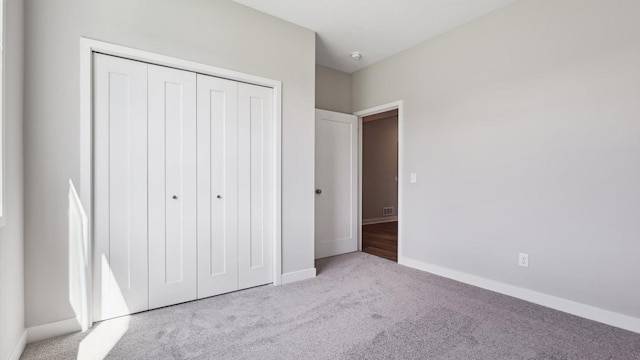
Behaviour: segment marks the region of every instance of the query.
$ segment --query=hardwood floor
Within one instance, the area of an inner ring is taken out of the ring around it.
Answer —
[[[367,225],[362,225],[362,251],[374,255],[397,262],[398,244],[398,221],[393,222]]]

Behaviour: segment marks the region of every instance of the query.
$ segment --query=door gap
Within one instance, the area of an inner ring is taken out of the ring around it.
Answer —
[[[362,117],[362,137],[361,152],[362,170],[361,174],[362,184],[361,210],[362,220],[362,251],[379,257],[398,262],[398,192],[399,128],[399,109],[394,109],[387,111],[376,113]]]

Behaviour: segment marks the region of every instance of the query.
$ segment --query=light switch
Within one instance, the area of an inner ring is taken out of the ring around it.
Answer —
[[[411,173],[411,175],[410,179],[411,183],[417,183],[417,174],[415,173]]]

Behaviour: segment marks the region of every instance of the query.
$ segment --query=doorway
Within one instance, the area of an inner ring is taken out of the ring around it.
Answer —
[[[362,165],[362,226],[362,251],[380,257],[397,262],[398,258],[398,109],[390,110],[362,117],[362,149],[361,153]]]

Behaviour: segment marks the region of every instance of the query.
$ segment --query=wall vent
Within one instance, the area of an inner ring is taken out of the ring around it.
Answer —
[[[394,214],[394,208],[392,207],[384,207],[383,210],[383,216],[393,216]]]

